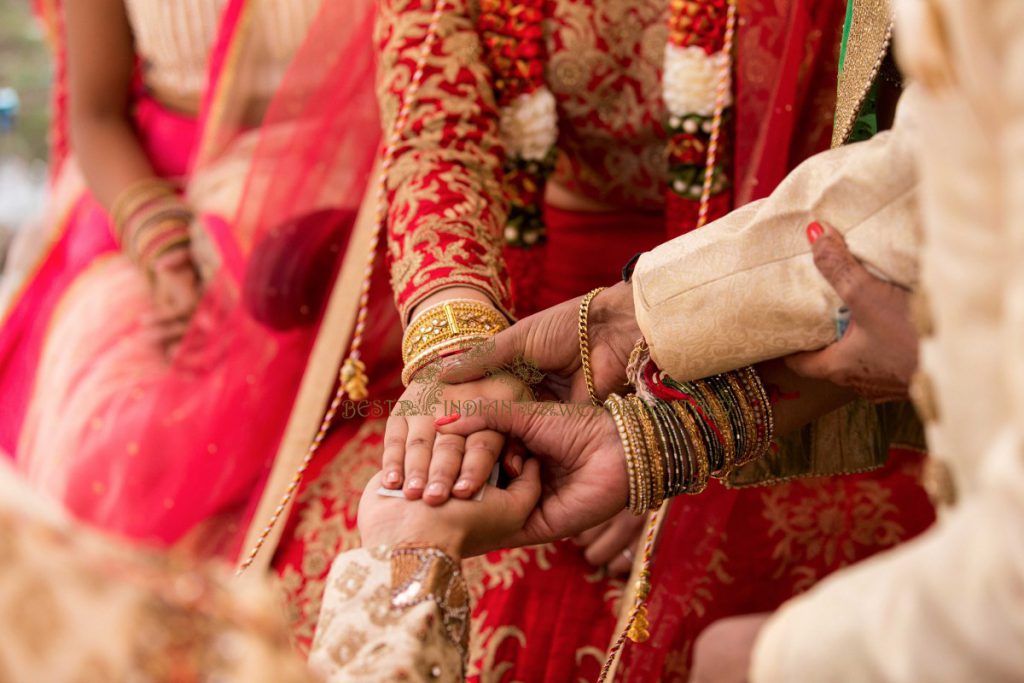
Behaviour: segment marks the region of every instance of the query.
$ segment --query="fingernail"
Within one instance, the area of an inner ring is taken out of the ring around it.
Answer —
[[[419,490],[423,488],[423,480],[419,478],[411,478],[407,483],[406,488],[412,490]]]
[[[461,416],[457,413],[453,413],[451,414],[442,416],[434,420],[435,427],[441,427],[452,423],[458,420]]]
[[[463,491],[467,491],[471,489],[471,482],[465,479],[461,479],[454,485],[453,490],[462,492]]]
[[[429,485],[425,492],[427,494],[433,496],[443,496],[445,493],[445,488],[443,484],[436,482]]]
[[[808,241],[813,245],[823,234],[824,230],[820,223],[815,221],[808,225],[806,231]]]
[[[515,455],[509,455],[502,460],[502,465],[506,475],[513,478],[516,478],[520,476],[522,472],[522,458]]]
[[[389,485],[397,485],[401,480],[401,475],[396,471],[392,470],[385,475],[385,483]]]

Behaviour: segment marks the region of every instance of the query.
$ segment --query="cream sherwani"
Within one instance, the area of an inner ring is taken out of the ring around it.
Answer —
[[[751,676],[754,681],[840,681],[1024,681],[1024,3],[1019,0],[908,0],[901,25],[903,69],[925,87],[915,107],[921,124],[914,142],[924,230],[920,280],[933,321],[922,345],[922,408],[935,418],[928,426],[929,445],[952,469],[960,500],[931,530],[917,540],[839,574],[784,607],[767,625],[756,646]]]

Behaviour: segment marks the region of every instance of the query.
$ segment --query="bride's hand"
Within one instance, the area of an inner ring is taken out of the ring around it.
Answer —
[[[585,403],[589,398],[582,367],[578,330],[580,301],[578,297],[528,317],[495,336],[488,355],[475,353],[445,361],[442,378],[450,382],[475,380],[494,368],[509,367],[521,359],[534,365],[546,374],[544,385],[559,400]],[[591,303],[588,327],[593,375],[596,392],[601,399],[614,391],[622,391],[626,385],[625,371],[630,353],[642,334],[635,320],[632,290],[628,283],[620,283],[599,293]]]
[[[610,520],[579,535],[574,539],[577,544],[584,547],[584,555],[588,562],[595,566],[606,566],[610,574],[615,575],[627,573],[631,570],[635,554],[644,531],[646,516],[636,515],[627,510],[623,510]]]
[[[425,544],[439,548],[455,560],[504,547],[511,537],[520,532],[534,508],[540,493],[539,466],[535,461],[525,463],[523,473],[511,482],[507,489],[489,488],[479,502],[454,500],[440,507],[427,506],[421,501],[408,501],[379,495],[377,491],[382,479],[381,473],[373,477],[365,489],[359,506],[358,524],[363,546],[396,545],[410,543]]]
[[[440,505],[453,496],[464,500],[473,497],[486,482],[504,446],[505,436],[493,430],[482,430],[468,435],[438,434],[436,429],[459,414],[464,403],[474,409],[479,405],[474,401],[482,396],[499,404],[531,399],[531,391],[520,381],[504,373],[457,385],[450,385],[441,381],[437,367],[428,367],[416,375],[396,405],[386,425],[382,466],[384,487],[391,489],[404,489],[405,497],[411,500],[422,499],[432,505]],[[518,471],[509,471],[515,477]]]

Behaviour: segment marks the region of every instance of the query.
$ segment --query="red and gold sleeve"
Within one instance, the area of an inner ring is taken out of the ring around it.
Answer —
[[[484,60],[470,5],[473,0],[447,0],[401,139],[394,151],[393,164],[386,170],[388,247],[388,264],[397,304],[404,320],[415,305],[434,292],[450,286],[470,286],[487,294],[501,310],[508,312],[511,305],[508,278],[502,255],[502,233],[509,206],[503,190],[502,166],[505,153],[499,137],[499,117],[494,98],[491,72]],[[376,39],[381,50],[378,85],[385,139],[389,139],[396,124],[404,96],[413,79],[427,39],[437,0],[381,0]]]

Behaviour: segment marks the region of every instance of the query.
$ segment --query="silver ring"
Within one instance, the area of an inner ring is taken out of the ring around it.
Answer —
[[[634,561],[634,554],[629,548],[625,548],[622,552],[623,557],[632,564]]]

